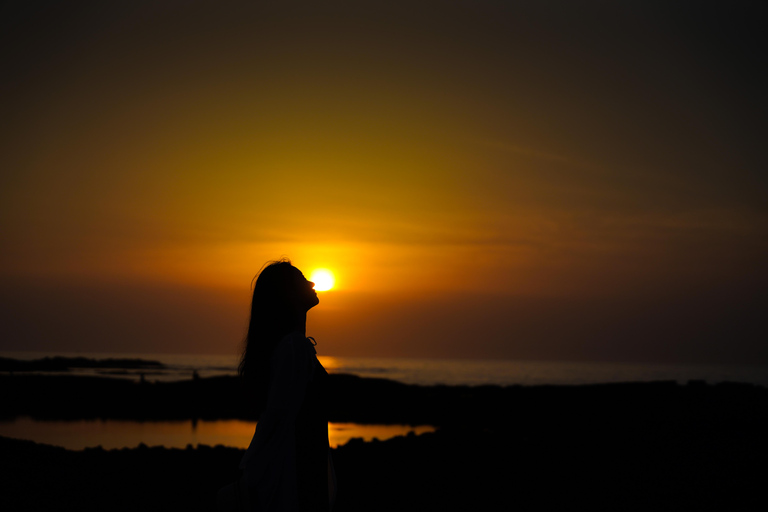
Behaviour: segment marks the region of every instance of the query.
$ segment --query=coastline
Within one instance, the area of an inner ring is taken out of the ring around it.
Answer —
[[[479,425],[483,426],[525,424],[542,415],[563,420],[573,417],[591,417],[601,421],[614,421],[618,417],[635,422],[661,415],[671,421],[690,421],[712,417],[749,418],[768,408],[768,388],[752,384],[724,382],[712,385],[698,380],[681,385],[673,381],[616,383],[562,386],[547,385],[539,386],[422,386],[342,374],[330,374],[329,379],[328,402],[330,422],[376,424],[430,425],[441,427],[457,425]],[[171,382],[136,382],[115,378],[13,373],[0,376],[0,393],[6,397],[0,419],[9,420],[21,416],[44,420],[103,419],[156,420],[216,420],[231,419],[256,420],[246,405],[236,377],[210,377]]]
[[[533,511],[584,508],[592,510],[743,510],[763,496],[763,485],[768,479],[768,388],[746,383],[654,382],[570,386],[419,386],[339,374],[330,376],[331,421],[436,425],[436,432],[368,442],[355,439],[332,450],[341,490],[335,512],[363,510],[476,510],[504,508]],[[12,510],[51,510],[66,502],[83,511],[120,507],[125,510],[212,510],[216,489],[235,479],[242,450],[220,446],[179,449],[153,447],[107,450],[93,448],[77,451],[0,437],[0,450],[4,461],[0,474],[0,491]],[[5,419],[26,415],[40,419],[120,418],[147,421],[186,418],[217,419],[246,417],[234,377],[202,378],[179,382],[137,382],[97,377],[47,376],[16,373],[0,376],[0,393],[9,398],[1,413]]]
[[[535,419],[515,425],[487,427],[460,424],[441,428],[436,432],[371,442],[353,441],[332,450],[339,486],[336,512],[357,511],[489,510],[504,509],[535,511],[582,509],[603,511],[690,510],[749,510],[764,499],[764,483],[768,477],[768,445],[764,438],[766,422],[721,419],[713,422],[683,422],[660,414],[639,425],[618,420],[601,424],[588,417],[572,417],[564,424],[544,411]],[[4,462],[0,467],[0,489],[10,510],[56,510],[64,503],[85,512],[117,507],[129,511],[213,511],[216,490],[238,477],[237,466],[244,450],[219,446],[176,449],[141,447],[107,451],[99,448],[77,451],[0,437],[0,449]]]
[[[319,355],[318,358],[330,374],[349,374],[367,378],[382,378],[408,384],[462,386],[499,385],[503,386],[572,385],[630,382],[673,381],[684,383],[693,380],[702,380],[712,384],[722,382],[744,382],[768,387],[768,365],[742,364],[713,364],[691,363],[684,364],[609,362],[509,360],[373,358],[339,357]],[[111,377],[139,381],[142,375],[150,381],[177,381],[190,379],[195,373],[201,377],[236,376],[239,358],[235,355],[146,354],[138,353],[81,353],[0,352],[0,374],[12,368],[6,362],[28,366],[33,362],[36,374],[50,374],[51,363],[57,360],[67,369],[56,372],[77,375]]]

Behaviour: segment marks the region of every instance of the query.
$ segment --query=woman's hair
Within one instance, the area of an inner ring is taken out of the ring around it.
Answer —
[[[261,413],[266,403],[268,389],[270,368],[269,362],[276,345],[290,331],[294,313],[291,294],[295,276],[295,269],[287,258],[267,264],[261,271],[254,284],[249,324],[238,372],[247,394],[255,403],[257,417]]]

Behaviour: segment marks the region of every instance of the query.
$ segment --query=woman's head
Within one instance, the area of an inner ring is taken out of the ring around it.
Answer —
[[[302,327],[306,319],[306,312],[319,303],[314,284],[306,279],[301,272],[286,259],[267,264],[259,274],[254,284],[249,325],[239,369],[239,373],[247,389],[254,392],[258,413],[264,404],[269,375],[269,361],[276,345],[284,336],[297,329]]]
[[[254,287],[252,306],[252,315],[266,309],[273,313],[280,313],[293,315],[305,313],[320,302],[314,289],[314,284],[306,279],[300,270],[295,267],[287,260],[281,260],[267,264],[259,274]]]

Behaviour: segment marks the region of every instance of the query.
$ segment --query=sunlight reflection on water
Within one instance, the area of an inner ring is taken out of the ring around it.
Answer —
[[[194,425],[192,420],[180,421],[148,421],[144,422],[124,420],[41,421],[23,417],[9,422],[0,422],[0,435],[78,450],[88,447],[101,446],[105,449],[133,448],[142,443],[148,446],[164,446],[168,448],[184,448],[189,444],[195,446],[199,444],[212,446],[219,445],[246,449],[253,435],[256,422],[237,420],[198,421]],[[419,434],[436,430],[431,426],[383,425],[364,425],[352,423],[329,423],[329,440],[331,447],[340,446],[357,437],[369,442],[375,438],[383,440],[413,432]]]

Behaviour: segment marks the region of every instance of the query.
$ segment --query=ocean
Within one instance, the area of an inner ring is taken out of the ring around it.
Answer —
[[[524,385],[579,385],[601,383],[654,381],[676,381],[680,383],[697,380],[713,384],[726,381],[750,383],[768,387],[768,365],[673,364],[496,360],[419,359],[397,358],[367,358],[319,356],[320,361],[329,373],[343,373],[366,377],[389,379],[407,384],[430,385]],[[71,375],[97,375],[139,380],[143,374],[146,380],[168,381],[190,379],[194,373],[201,377],[236,374],[239,355],[140,354],[136,353],[79,353],[3,352],[0,356],[26,360],[57,356],[70,357],[83,357],[95,359],[126,358],[157,361],[164,364],[165,368],[153,370],[87,368],[70,370]]]

